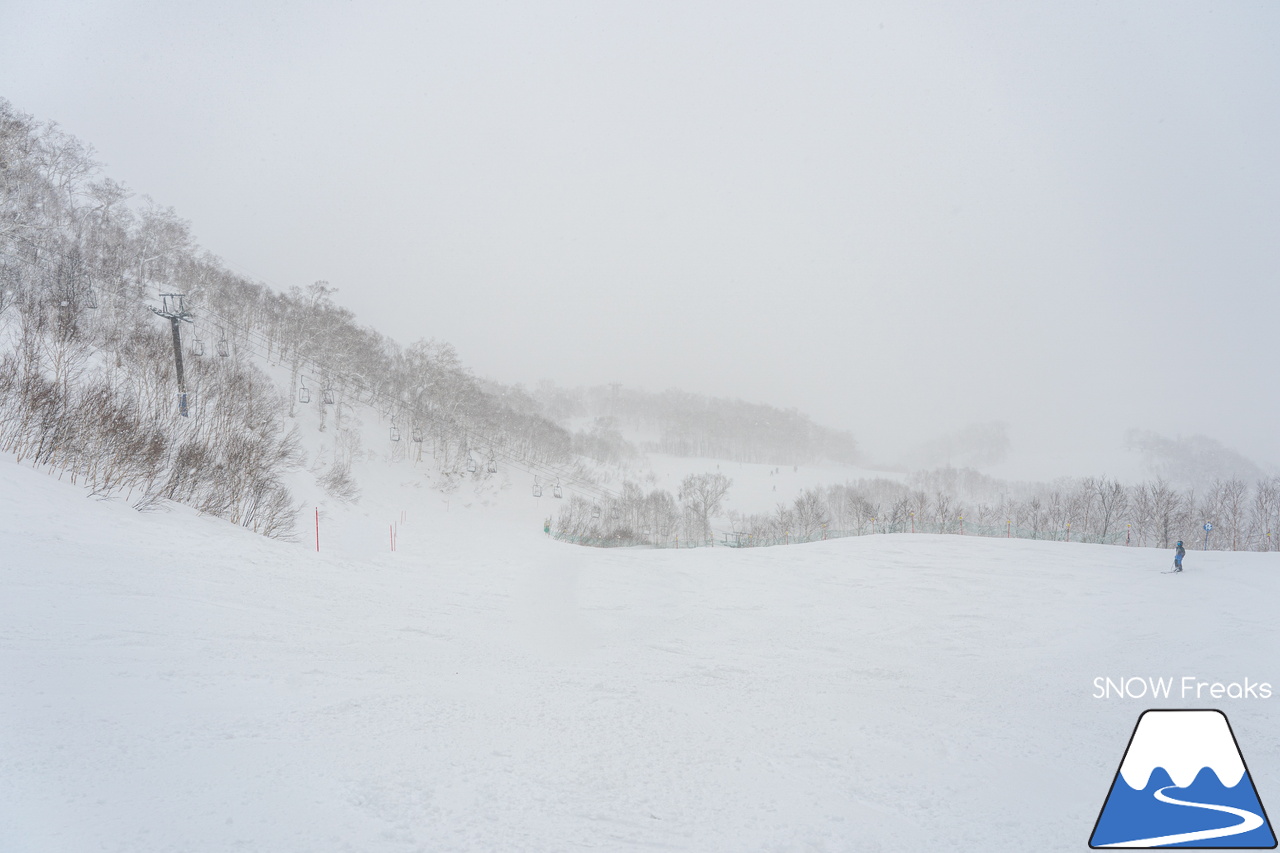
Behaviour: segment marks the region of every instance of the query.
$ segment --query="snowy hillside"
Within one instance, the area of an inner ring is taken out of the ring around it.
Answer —
[[[312,541],[278,542],[182,507],[142,514],[2,457],[0,475],[0,848],[7,853],[106,851],[424,851],[565,850],[1066,851],[1083,850],[1144,700],[1093,699],[1095,677],[1175,676],[1280,682],[1275,666],[1280,562],[1273,553],[1191,552],[1184,575],[1161,576],[1169,552],[1139,548],[950,536],[883,535],[778,548],[669,551],[578,548],[543,537],[540,521],[551,501],[534,502],[523,483],[443,495],[410,466],[360,462],[361,502],[323,506],[319,554]],[[1280,751],[1271,699],[1222,700],[1264,803],[1280,798]],[[1161,707],[1206,707],[1208,702],[1174,698]],[[397,551],[390,554],[388,525],[398,519]]]

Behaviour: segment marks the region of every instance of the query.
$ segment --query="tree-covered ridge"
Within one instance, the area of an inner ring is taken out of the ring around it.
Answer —
[[[808,416],[794,409],[784,410],[769,405],[689,393],[673,389],[655,393],[616,385],[566,389],[544,382],[534,393],[546,416],[562,423],[586,417],[595,418],[603,427],[651,437],[640,443],[639,450],[689,457],[715,458],[738,462],[789,465],[828,462],[852,464],[858,461],[858,445],[851,434],[815,424]]]
[[[677,496],[659,488],[647,493],[636,483],[625,482],[620,493],[595,503],[574,496],[556,518],[555,535],[570,542],[600,546],[648,545],[662,547],[688,547],[718,543],[739,546],[785,545],[838,537],[891,533],[938,533],[1170,548],[1179,540],[1196,549],[1280,551],[1280,476],[1248,482],[1237,478],[1216,479],[1204,488],[1178,487],[1161,477],[1131,485],[1106,477],[1065,478],[1049,483],[1015,483],[991,478],[972,469],[946,468],[912,474],[905,480],[873,478],[804,489],[792,499],[781,501],[768,513],[723,512],[732,481],[715,471],[685,478]]]
[[[1168,548],[1179,540],[1208,549],[1274,551],[1280,544],[1280,478],[1261,478],[1251,483],[1237,478],[1218,479],[1202,489],[1180,488],[1161,477],[1129,485],[1107,477],[1064,478],[1050,483],[1012,483],[992,478],[973,470],[948,468],[912,474],[905,482],[879,478],[804,490],[791,503],[780,503],[772,514],[737,515],[729,520],[732,531],[750,536],[758,544],[804,541],[831,536],[897,532],[946,533]]]
[[[300,460],[289,420],[304,398],[321,407],[321,429],[334,429],[338,449],[360,447],[351,404],[371,406],[414,440],[419,456],[425,443],[445,471],[498,455],[535,465],[568,462],[572,436],[523,401],[485,391],[448,344],[426,339],[406,348],[356,321],[351,312],[332,301],[333,289],[323,282],[281,293],[232,271],[197,245],[187,221],[103,175],[91,149],[49,122],[39,121],[0,102],[0,445],[23,459],[64,468],[102,492],[128,495],[136,502],[162,497],[183,501],[273,535],[285,535],[292,501],[280,478]],[[182,325],[191,417],[178,413],[173,349],[167,324],[150,311],[161,293],[180,293],[193,322]],[[290,385],[281,392],[260,369],[271,364],[287,368]],[[342,483],[348,459],[337,453],[323,483]]]

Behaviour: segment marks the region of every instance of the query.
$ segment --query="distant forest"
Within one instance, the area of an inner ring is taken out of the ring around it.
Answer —
[[[585,442],[581,452],[605,461],[636,450],[688,457],[714,458],[738,462],[791,465],[830,462],[852,464],[858,461],[858,445],[851,434],[815,424],[809,417],[793,409],[785,410],[763,404],[693,394],[677,390],[654,392],[620,386],[598,386],[571,390],[543,382],[533,394],[545,416],[562,424],[585,418],[594,418],[594,447]],[[621,431],[648,437],[632,450],[621,438]]]
[[[779,502],[773,512],[756,514],[723,512],[733,482],[716,472],[686,477],[677,496],[660,489],[646,493],[637,483],[625,482],[620,494],[598,504],[574,496],[561,510],[556,521],[556,537],[580,544],[609,547],[641,544],[658,547],[688,547],[724,544],[742,547],[794,544],[838,537],[892,533],[941,533],[1169,548],[1180,539],[1194,549],[1280,551],[1280,477],[1262,478],[1252,483],[1236,478],[1219,479],[1203,489],[1178,487],[1161,477],[1129,486],[1107,477],[1064,478],[1050,483],[1012,483],[992,478],[972,469],[946,468],[912,474],[904,481],[876,478],[803,489],[793,500]]]

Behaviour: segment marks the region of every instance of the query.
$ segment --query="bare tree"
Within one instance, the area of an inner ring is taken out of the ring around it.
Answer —
[[[1161,477],[1157,477],[1155,481],[1147,488],[1150,497],[1152,516],[1156,534],[1162,548],[1169,548],[1179,532],[1185,512],[1184,497]]]
[[[794,502],[794,520],[798,534],[802,537],[804,541],[808,541],[828,525],[829,521],[828,513],[820,492],[816,487],[802,491]]]
[[[722,503],[732,483],[731,479],[719,472],[710,472],[699,475],[691,475],[683,479],[679,492],[679,499],[695,518],[703,534],[709,537],[711,533],[710,518],[721,510]]]
[[[1267,480],[1259,480],[1255,488],[1251,512],[1251,539],[1256,549],[1270,551],[1276,549],[1277,533],[1280,533],[1280,477]]]
[[[1097,531],[1096,541],[1106,543],[1111,541],[1113,528],[1125,514],[1129,503],[1128,494],[1124,486],[1117,481],[1108,479],[1104,476],[1094,482],[1094,496],[1097,509],[1095,520]]]
[[[1227,528],[1223,533],[1224,541],[1229,541],[1231,550],[1239,550],[1246,540],[1248,534],[1249,488],[1242,479],[1233,478],[1221,484],[1219,503],[1220,511],[1220,520]]]

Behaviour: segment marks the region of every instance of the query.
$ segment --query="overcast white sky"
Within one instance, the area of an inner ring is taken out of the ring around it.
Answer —
[[[1280,461],[1276,326],[1280,313],[1280,5],[1273,3],[660,3],[82,2],[5,0],[0,6],[0,96],[92,143],[111,175],[191,220],[199,241],[234,268],[281,289],[326,278],[363,321],[405,343],[424,336],[450,340],[476,373],[506,382],[665,386],[801,408],[825,424],[853,430],[876,457],[975,421],[1007,420],[1018,457],[1037,473],[1107,470],[1128,427],[1210,435],[1266,464]]]

